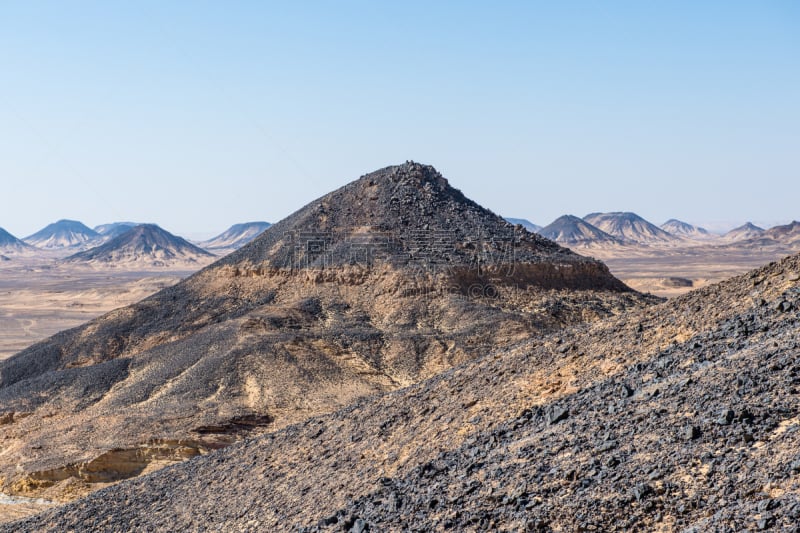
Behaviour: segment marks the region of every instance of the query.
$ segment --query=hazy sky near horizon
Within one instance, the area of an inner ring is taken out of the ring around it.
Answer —
[[[174,233],[196,238],[219,233],[234,223],[251,220],[277,221],[310,201],[372,170],[411,159],[435,165],[456,188],[499,214],[546,224],[564,213],[631,210],[658,224],[671,217],[720,228],[751,220],[768,225],[800,218],[800,1],[555,2],[338,2],[21,1],[0,2],[0,226],[22,238],[59,218],[79,219],[90,226],[120,220],[155,222]]]

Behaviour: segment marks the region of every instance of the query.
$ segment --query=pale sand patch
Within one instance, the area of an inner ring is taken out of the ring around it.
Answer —
[[[573,249],[578,253],[596,258],[605,262],[613,274],[631,287],[641,292],[647,292],[664,297],[675,297],[697,288],[739,275],[796,252],[800,250],[789,247],[774,248],[726,247],[696,244],[691,246],[677,247],[633,246],[616,246]],[[692,286],[680,286],[676,279],[684,279],[692,282]]]
[[[176,283],[199,268],[186,265],[168,268],[141,270],[108,269],[44,262],[29,259],[4,262],[0,270],[0,359],[7,358],[23,349],[60,331],[77,326],[114,309],[139,301],[161,289]]]

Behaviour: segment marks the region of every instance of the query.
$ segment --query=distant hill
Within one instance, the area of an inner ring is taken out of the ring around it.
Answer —
[[[206,261],[214,256],[210,253],[190,243],[184,239],[174,235],[153,224],[142,224],[112,239],[104,244],[68,257],[65,261],[74,263],[79,262],[101,264],[138,264],[144,266],[167,266],[178,263],[196,263]]]
[[[539,231],[540,235],[565,245],[584,245],[604,243],[609,244],[620,244],[621,241],[580,218],[572,215],[565,215],[560,217],[550,224]]]
[[[771,238],[784,244],[791,244],[800,242],[800,222],[796,221],[792,221],[790,224],[776,226],[766,230],[763,235],[765,237]]]
[[[793,252],[800,243],[800,222],[794,221],[788,224],[776,226],[763,231],[763,232],[755,237],[744,240],[736,241],[734,245],[738,246],[759,247],[791,247]]]
[[[747,223],[731,230],[723,235],[722,239],[731,242],[756,238],[760,236],[764,233],[764,229],[755,225],[748,221]]]
[[[128,231],[139,224],[132,222],[115,222],[113,223],[109,223],[96,226],[94,230],[108,240],[112,239]]]
[[[235,224],[227,230],[219,235],[200,244],[203,248],[211,250],[218,249],[238,249],[253,240],[265,230],[271,226],[269,222],[258,221]]]
[[[533,223],[526,219],[515,218],[511,218],[505,217],[505,220],[513,224],[522,225],[524,228],[533,233],[538,233],[543,227]]]
[[[660,226],[661,229],[674,236],[700,240],[714,239],[718,236],[703,228],[675,219],[670,219]]]
[[[33,248],[21,240],[17,238],[4,229],[0,227],[0,252],[14,254],[33,250]]]
[[[52,250],[84,246],[100,238],[100,234],[89,228],[79,221],[67,220],[61,220],[50,224],[38,232],[23,239],[28,244],[39,248]]]
[[[632,212],[611,212],[607,213],[591,213],[582,219],[612,236],[624,241],[641,244],[661,243],[674,242],[677,238]]]

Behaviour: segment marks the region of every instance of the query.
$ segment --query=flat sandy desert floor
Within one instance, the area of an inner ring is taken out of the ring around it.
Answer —
[[[136,271],[129,271],[114,269],[100,269],[82,266],[69,266],[53,262],[40,262],[30,259],[23,262],[7,262],[0,266],[0,359],[6,358],[29,346],[62,330],[77,326],[106,312],[138,301],[163,288],[170,285],[191,274],[193,270],[167,268]]]
[[[591,256],[604,261],[614,275],[636,290],[670,298],[709,284],[712,284],[780,259],[799,250],[788,248],[770,248],[754,249],[745,247],[698,245],[694,246],[661,248],[637,246],[620,246],[604,248],[574,249],[577,253]]]

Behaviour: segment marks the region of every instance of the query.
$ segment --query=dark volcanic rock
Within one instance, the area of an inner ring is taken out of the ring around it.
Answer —
[[[346,531],[356,527],[377,531],[491,530],[496,531],[739,531],[769,529],[796,532],[800,511],[800,458],[800,371],[798,342],[800,287],[785,274],[800,269],[800,256],[794,256],[744,276],[701,289],[660,305],[498,350],[415,385],[346,408],[104,490],[76,502],[7,526],[8,531],[86,530],[253,530]],[[795,309],[781,313],[774,303],[791,301]],[[560,354],[563,337],[575,348]],[[763,280],[754,290],[752,278]]]

